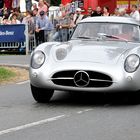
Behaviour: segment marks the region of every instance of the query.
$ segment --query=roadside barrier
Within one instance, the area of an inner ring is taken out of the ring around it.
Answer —
[[[23,48],[26,50],[26,54],[28,54],[29,50],[29,43],[28,30],[28,26],[24,24],[12,24],[10,25],[0,25],[0,50],[5,50],[10,49],[8,50],[16,49],[18,50],[19,48],[19,50]]]
[[[4,50],[8,50],[13,51],[11,50],[16,50],[22,53],[23,52],[25,52],[27,54],[31,53],[38,45],[44,42],[48,42],[53,41],[53,36],[56,31],[55,29],[51,30],[44,30],[44,40],[38,40],[36,37],[35,31],[31,34],[28,33],[28,27],[30,26],[23,24],[15,24],[13,25],[0,25],[0,53]],[[72,29],[69,31],[72,32]],[[67,33],[70,34],[72,33]]]

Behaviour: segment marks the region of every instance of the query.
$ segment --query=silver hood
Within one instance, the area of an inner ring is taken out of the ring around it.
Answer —
[[[127,42],[123,42],[109,41],[104,42],[100,41],[99,42],[91,41],[73,41],[72,45],[72,49],[69,53],[67,57],[66,57],[64,61],[74,61],[89,62],[106,64],[116,64],[122,54],[131,48],[128,44]]]

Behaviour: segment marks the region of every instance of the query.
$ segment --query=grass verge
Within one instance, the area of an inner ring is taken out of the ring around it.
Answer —
[[[29,79],[29,74],[28,70],[23,68],[17,67],[0,66],[0,86],[3,85],[17,83],[21,82],[26,81]]]
[[[4,81],[10,80],[12,78],[16,76],[16,73],[4,67],[0,67],[0,83]]]

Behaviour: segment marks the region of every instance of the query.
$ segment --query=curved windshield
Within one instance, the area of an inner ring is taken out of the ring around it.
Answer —
[[[110,40],[119,40],[126,41],[139,42],[140,40],[140,33],[139,26],[131,24],[112,23],[105,23],[101,22],[97,23],[89,22],[91,23],[82,23],[78,24],[71,38],[72,39],[93,39],[98,38]]]

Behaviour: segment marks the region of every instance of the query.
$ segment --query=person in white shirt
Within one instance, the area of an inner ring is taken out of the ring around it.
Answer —
[[[83,19],[84,15],[82,14],[81,13],[82,9],[81,11],[81,8],[77,8],[76,11],[76,12],[73,17],[73,20],[76,27],[77,22],[78,23]]]
[[[133,5],[132,4],[131,9],[132,13],[131,11],[130,16],[131,17],[137,21],[140,21],[140,15],[138,10],[137,9],[137,5]]]

